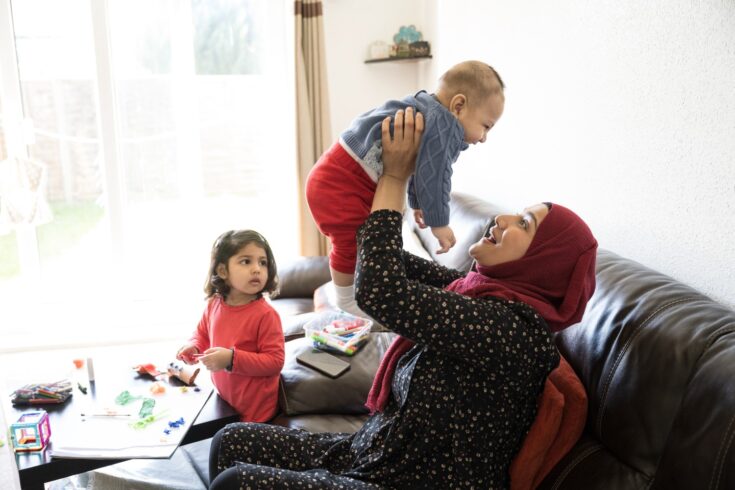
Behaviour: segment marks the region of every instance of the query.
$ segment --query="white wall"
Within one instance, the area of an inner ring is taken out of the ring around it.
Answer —
[[[332,132],[335,138],[345,129],[356,116],[390,99],[396,99],[424,88],[418,83],[424,65],[429,65],[430,61],[363,63],[368,57],[368,46],[375,41],[392,42],[393,36],[402,25],[413,25],[427,37],[422,21],[426,7],[433,7],[433,3],[420,0],[323,0],[324,22],[328,79],[330,94]]]
[[[387,38],[401,22],[423,23],[435,57],[419,70],[418,87],[431,89],[438,74],[454,63],[465,59],[482,59],[495,66],[507,84],[505,114],[484,145],[467,149],[455,166],[454,189],[475,194],[513,210],[545,199],[568,205],[587,220],[602,246],[681,280],[731,307],[735,307],[735,12],[735,2],[728,0],[652,0],[648,1],[520,0],[514,3],[495,0],[449,0],[405,2],[367,1],[325,0],[327,38],[350,33],[356,38],[327,49],[335,133],[357,113],[353,94],[364,93],[364,108],[408,91],[411,67],[387,67],[390,77],[348,54],[346,43],[357,52],[375,38]],[[331,22],[358,23],[361,27],[334,26]],[[390,12],[399,6],[406,11],[394,19]],[[346,74],[334,72],[350,64]]]

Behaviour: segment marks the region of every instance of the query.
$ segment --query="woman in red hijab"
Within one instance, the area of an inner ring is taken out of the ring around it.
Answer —
[[[396,114],[394,136],[389,135],[389,119],[383,123],[384,175],[379,179],[371,213],[358,232],[356,298],[361,309],[399,335],[385,354],[366,404],[373,414],[356,434],[309,433],[280,427],[237,424],[225,428],[214,438],[211,464],[212,489],[240,485],[261,488],[466,488],[497,489],[510,487],[510,466],[536,416],[537,404],[548,376],[561,362],[551,333],[578,322],[594,289],[594,268],[597,243],[582,219],[559,204],[536,204],[515,215],[499,215],[487,236],[471,246],[469,252],[476,262],[476,271],[466,274],[411,255],[402,249],[401,228],[406,193],[424,123],[409,110]]]

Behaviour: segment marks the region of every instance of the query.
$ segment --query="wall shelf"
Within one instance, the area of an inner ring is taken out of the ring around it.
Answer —
[[[433,55],[422,55],[418,56],[398,56],[386,58],[371,59],[365,60],[365,63],[395,62],[408,61],[415,61],[425,59],[431,59]]]

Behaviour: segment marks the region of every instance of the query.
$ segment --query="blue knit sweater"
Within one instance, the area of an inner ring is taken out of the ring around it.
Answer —
[[[464,129],[453,114],[448,110],[432,95],[420,90],[416,95],[406,97],[401,100],[391,100],[378,107],[359,116],[353,121],[348,129],[341,134],[340,141],[345,148],[362,166],[375,181],[382,173],[383,167],[382,160],[381,127],[383,119],[387,116],[394,116],[397,110],[411,107],[423,114],[425,127],[420,146],[415,172],[409,181],[408,199],[411,209],[422,209],[425,223],[432,227],[449,225],[449,206],[451,187],[452,164],[457,160],[459,153],[469,147],[464,141]],[[391,133],[394,128],[391,122]]]

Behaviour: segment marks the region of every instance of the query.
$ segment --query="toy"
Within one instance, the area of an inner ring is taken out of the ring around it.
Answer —
[[[145,398],[142,404],[138,414],[139,418],[143,418],[147,417],[152,414],[155,404],[155,400],[150,398]]]
[[[173,376],[177,378],[186,384],[190,386],[194,384],[196,378],[199,373],[200,369],[192,366],[189,366],[179,362],[171,362],[167,369],[169,376]]]
[[[166,390],[165,386],[160,382],[156,382],[150,387],[150,391],[153,395],[157,395],[164,394]]]
[[[149,364],[141,364],[133,368],[140,374],[144,375],[148,375],[154,378],[156,378],[162,374],[164,374],[157,370],[153,364],[147,363]]]
[[[11,424],[10,429],[10,436],[13,447],[16,452],[38,451],[43,449],[47,446],[51,433],[49,422],[48,413],[44,410],[39,410],[35,411],[30,411],[22,414],[16,423]]]
[[[115,400],[116,404],[121,405],[126,405],[143,397],[140,396],[135,396],[131,394],[127,389],[118,395]]]

